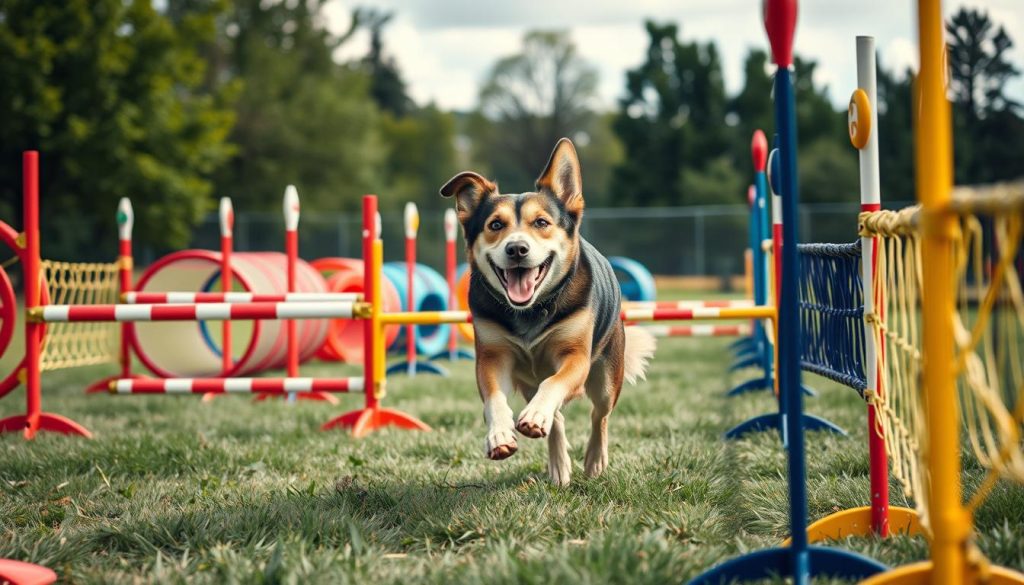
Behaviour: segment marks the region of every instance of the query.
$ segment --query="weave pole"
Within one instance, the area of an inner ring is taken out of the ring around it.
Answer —
[[[398,410],[381,407],[379,401],[385,396],[386,384],[384,368],[384,335],[380,317],[383,309],[381,285],[383,257],[383,245],[380,239],[381,222],[377,209],[377,198],[373,195],[363,195],[363,244],[362,248],[364,267],[364,296],[369,302],[369,315],[363,317],[364,345],[364,408],[347,412],[321,425],[323,430],[350,428],[353,437],[360,438],[375,430],[391,426],[403,429],[429,431],[430,427],[414,417]]]
[[[457,215],[454,209],[449,208],[445,211],[444,218],[446,270],[445,274],[449,292],[448,303],[448,308],[453,311],[457,306],[456,276],[457,268],[457,251],[456,247],[458,227]],[[451,327],[449,331],[448,347],[446,352],[441,352],[431,357],[432,361],[446,357],[451,361],[464,360],[471,360],[476,359],[472,352],[458,347],[457,341],[459,332],[457,327]]]
[[[755,181],[752,186],[753,200],[751,211],[749,232],[754,266],[753,270],[754,304],[761,306],[769,306],[767,262],[762,244],[767,235],[767,209],[766,202],[767,182],[765,169],[768,155],[767,141],[763,132],[759,129],[753,133],[751,144],[751,153]],[[772,349],[768,339],[765,326],[761,321],[753,320],[753,332],[747,344],[741,347],[736,359],[728,370],[733,371],[752,366],[758,366],[762,371],[762,376],[744,382],[730,390],[728,394],[732,396],[755,390],[766,390],[773,387]]]
[[[417,245],[417,235],[420,223],[420,216],[416,205],[409,201],[404,208],[404,222],[407,299],[406,304],[407,309],[406,314],[415,314],[416,249]],[[446,376],[447,372],[438,365],[427,361],[421,361],[417,359],[416,341],[417,328],[413,321],[406,320],[393,323],[406,325],[406,356],[405,363],[396,363],[386,369],[385,375],[398,374],[404,372],[411,377],[415,376],[419,371]]]
[[[118,244],[119,292],[122,296],[131,294],[134,287],[133,280],[133,268],[134,268],[132,239],[134,220],[133,208],[130,199],[122,197],[119,201],[116,216],[116,220],[118,227]],[[130,323],[122,323],[120,327],[119,351],[118,358],[120,369],[118,376],[104,378],[89,385],[86,389],[86,393],[96,393],[105,391],[107,386],[111,380],[118,378],[145,379],[146,375],[137,375],[132,373],[132,351]]]
[[[45,324],[31,319],[25,319],[25,365],[21,377],[26,388],[26,413],[5,418],[0,421],[0,433],[22,431],[26,439],[32,439],[40,431],[79,435],[91,439],[91,433],[79,424],[62,416],[42,411],[41,398],[41,354]],[[23,237],[25,253],[24,259],[24,300],[27,311],[39,310],[42,299],[39,216],[39,155],[37,151],[23,152]]]
[[[783,235],[781,287],[782,293],[778,298],[779,380],[782,402],[786,403],[785,422],[787,426],[789,507],[792,542],[791,546],[761,550],[732,559],[696,577],[691,583],[714,584],[725,582],[791,577],[795,585],[806,585],[812,577],[827,576],[859,579],[885,570],[885,566],[866,557],[848,551],[809,546],[806,535],[807,505],[801,378],[801,332],[798,295],[799,285],[797,205],[799,201],[797,170],[797,143],[794,88],[791,74],[793,41],[797,15],[797,0],[767,0],[764,5],[764,19],[777,69],[774,88],[776,127],[780,130],[781,188],[784,231]]]

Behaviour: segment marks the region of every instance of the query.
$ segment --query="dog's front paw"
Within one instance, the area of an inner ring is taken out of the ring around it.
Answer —
[[[485,455],[492,460],[503,460],[515,454],[517,450],[517,442],[513,431],[501,429],[489,432],[485,440]]]
[[[519,432],[525,436],[532,438],[539,438],[547,436],[551,429],[553,422],[553,414],[529,404],[521,413],[518,421],[516,427]]]
[[[571,460],[566,456],[549,456],[548,471],[552,484],[560,487],[569,486],[571,479],[572,467]]]

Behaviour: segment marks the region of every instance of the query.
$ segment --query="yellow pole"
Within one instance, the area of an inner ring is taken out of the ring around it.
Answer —
[[[918,113],[915,130],[916,157],[915,168],[918,200],[922,206],[922,271],[923,285],[921,299],[923,318],[923,370],[921,384],[926,411],[928,435],[927,464],[930,471],[929,504],[934,539],[931,544],[932,583],[954,585],[973,582],[966,570],[965,553],[971,527],[970,514],[962,507],[960,473],[960,424],[956,394],[952,318],[955,308],[952,244],[957,228],[954,217],[945,211],[951,196],[952,180],[952,158],[950,105],[946,97],[944,32],[940,0],[919,0],[918,15],[920,70],[917,86]]]

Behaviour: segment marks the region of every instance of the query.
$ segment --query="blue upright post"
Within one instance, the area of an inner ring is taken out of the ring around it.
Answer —
[[[775,80],[775,118],[780,131],[781,181],[783,204],[783,231],[781,293],[779,300],[779,375],[781,399],[786,405],[784,423],[788,429],[788,471],[791,545],[787,547],[758,551],[733,559],[698,576],[691,583],[715,583],[761,579],[772,577],[791,577],[796,585],[806,585],[812,576],[828,576],[859,579],[886,570],[885,566],[867,557],[843,550],[807,546],[807,507],[802,409],[799,306],[798,293],[797,213],[798,197],[795,103],[790,68],[792,64],[792,42],[796,22],[797,0],[766,0],[764,16],[775,62],[778,68]]]

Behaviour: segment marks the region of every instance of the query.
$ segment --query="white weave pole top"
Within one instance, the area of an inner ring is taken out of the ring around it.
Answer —
[[[288,231],[296,231],[298,227],[300,212],[300,205],[297,190],[294,185],[288,185],[285,190],[283,202],[283,211],[285,223],[285,229]]]
[[[131,201],[126,197],[122,197],[119,201],[117,213],[117,218],[119,237],[121,241],[131,240],[134,221],[134,215]]]
[[[444,223],[445,237],[447,242],[452,242],[456,241],[457,233],[457,216],[455,210],[449,207],[445,212],[444,217]]]
[[[870,107],[867,113],[871,121],[869,133],[866,146],[859,150],[860,162],[860,191],[862,204],[880,204],[880,187],[878,122],[876,80],[876,62],[875,39],[869,36],[857,36],[856,41],[856,48],[858,79],[858,87],[866,93],[869,101]]]
[[[234,216],[232,203],[230,197],[222,197],[220,200],[218,214],[219,218],[220,234],[223,237],[232,237],[233,233]]]
[[[405,234],[407,239],[412,239],[416,238],[420,222],[418,209],[414,202],[409,202],[405,205],[404,212],[404,224]]]

